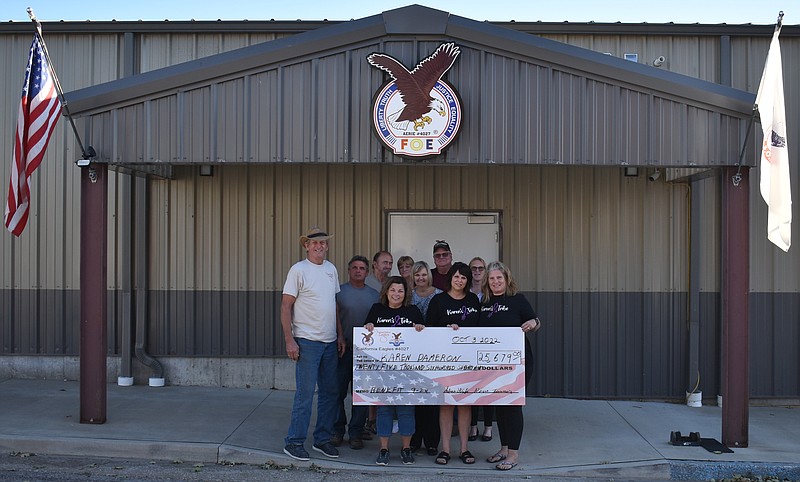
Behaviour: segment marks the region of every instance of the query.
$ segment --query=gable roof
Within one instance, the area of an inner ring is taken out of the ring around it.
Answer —
[[[376,51],[387,53],[411,67],[442,43],[455,41],[463,52],[447,77],[463,98],[465,132],[449,150],[431,161],[442,163],[499,163],[692,166],[732,165],[737,162],[755,96],[743,91],[425,7],[414,5],[353,21],[341,23],[68,93],[66,97],[73,114],[87,122],[88,143],[94,147],[101,161],[123,164],[246,162],[398,162],[370,132],[370,100],[385,78],[383,72],[368,65],[365,56]],[[119,133],[137,132],[137,138],[119,142]]]

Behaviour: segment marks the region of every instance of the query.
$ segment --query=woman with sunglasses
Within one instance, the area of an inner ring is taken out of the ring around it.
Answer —
[[[480,438],[481,441],[491,441],[493,437],[493,423],[495,415],[495,407],[491,405],[482,406],[474,405],[472,408],[472,413],[470,429],[470,434],[467,441],[474,441],[478,439],[478,422],[481,410],[483,413],[483,419],[484,429]],[[468,263],[472,274],[472,281],[470,291],[478,296],[479,301],[482,299],[481,285],[486,267],[486,262],[480,257],[475,257]]]

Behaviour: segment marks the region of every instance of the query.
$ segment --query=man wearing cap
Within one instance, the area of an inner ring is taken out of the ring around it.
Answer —
[[[300,242],[306,251],[306,259],[294,264],[290,269],[283,289],[280,316],[288,357],[296,363],[296,388],[289,427],[285,442],[284,453],[298,460],[309,460],[309,455],[304,446],[310,421],[315,387],[318,392],[317,417],[312,448],[326,456],[334,458],[339,456],[338,451],[330,442],[337,414],[336,407],[338,389],[336,381],[338,354],[343,352],[345,347],[341,329],[336,316],[336,295],[340,289],[336,267],[325,259],[328,248],[328,239],[333,237],[319,228],[313,228],[300,237]]]
[[[379,292],[381,291],[383,281],[390,275],[393,265],[393,257],[388,251],[383,250],[376,252],[373,257],[372,268],[372,273],[366,278],[365,283],[370,287]]]
[[[432,271],[432,286],[443,291],[448,291],[447,280],[447,275],[452,265],[452,253],[449,244],[443,240],[437,240],[433,248],[433,254],[435,267]]]

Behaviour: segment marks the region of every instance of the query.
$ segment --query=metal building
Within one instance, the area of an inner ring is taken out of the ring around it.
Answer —
[[[328,257],[341,268],[354,253],[369,255],[387,243],[387,215],[392,212],[501,212],[501,254],[546,325],[535,340],[537,369],[529,393],[573,397],[676,399],[695,386],[711,396],[721,392],[722,281],[726,176],[744,148],[743,170],[755,165],[761,137],[757,123],[748,139],[747,129],[773,26],[546,24],[504,24],[481,22],[416,5],[349,22],[170,22],[45,24],[45,34],[82,137],[97,150],[97,161],[111,165],[108,201],[108,340],[111,371],[124,365],[135,342],[165,365],[168,383],[289,387],[278,318],[280,291],[288,267],[303,255],[296,239],[303,230],[317,224],[336,234]],[[81,154],[63,121],[50,145],[47,163],[35,174],[34,215],[23,237],[0,236],[3,287],[0,296],[0,343],[5,376],[76,376],[78,342],[79,171],[71,163]],[[464,103],[462,131],[444,154],[421,161],[395,156],[372,134],[371,101],[387,76],[365,60],[371,52],[388,53],[410,68],[448,41],[458,45],[462,53],[446,76]],[[798,398],[798,255],[781,253],[766,241],[764,213],[755,169],[750,184],[749,240],[750,393],[754,397]],[[0,76],[5,99],[15,99],[30,32],[17,25],[0,25],[0,43],[7,67]],[[786,75],[792,78],[798,31],[786,25],[783,36]],[[15,104],[3,105],[0,132],[13,132]],[[788,112],[797,112],[796,82],[786,82]],[[625,53],[638,53],[638,62],[622,59]],[[147,376],[147,368],[134,364],[138,376]],[[0,179],[8,179],[7,163],[0,168]]]

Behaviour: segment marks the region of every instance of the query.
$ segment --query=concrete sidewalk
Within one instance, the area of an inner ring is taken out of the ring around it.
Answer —
[[[107,423],[99,425],[79,424],[79,382],[0,379],[0,448],[7,451],[51,454],[194,461],[208,463],[228,462],[259,464],[272,460],[281,464],[310,465],[381,473],[388,468],[375,465],[378,441],[366,441],[364,450],[351,450],[345,442],[340,448],[341,458],[330,459],[310,449],[311,462],[297,462],[282,453],[294,393],[288,391],[171,386],[156,388],[141,386],[124,387],[108,384]],[[525,430],[519,464],[510,475],[597,476],[660,479],[699,479],[751,473],[800,480],[800,407],[750,407],[749,448],[734,449],[734,453],[716,454],[699,447],[679,447],[668,444],[670,431],[699,432],[702,437],[721,440],[721,410],[715,406],[692,408],[682,404],[623,401],[593,401],[547,398],[529,398],[525,410]],[[390,442],[390,469],[408,471],[446,471],[497,476],[502,474],[483,460],[500,448],[495,428],[495,440],[470,442],[470,449],[478,461],[473,465],[464,465],[455,454],[447,466],[436,465],[433,458],[420,453],[414,466],[402,466],[399,458],[400,440],[395,435]]]

